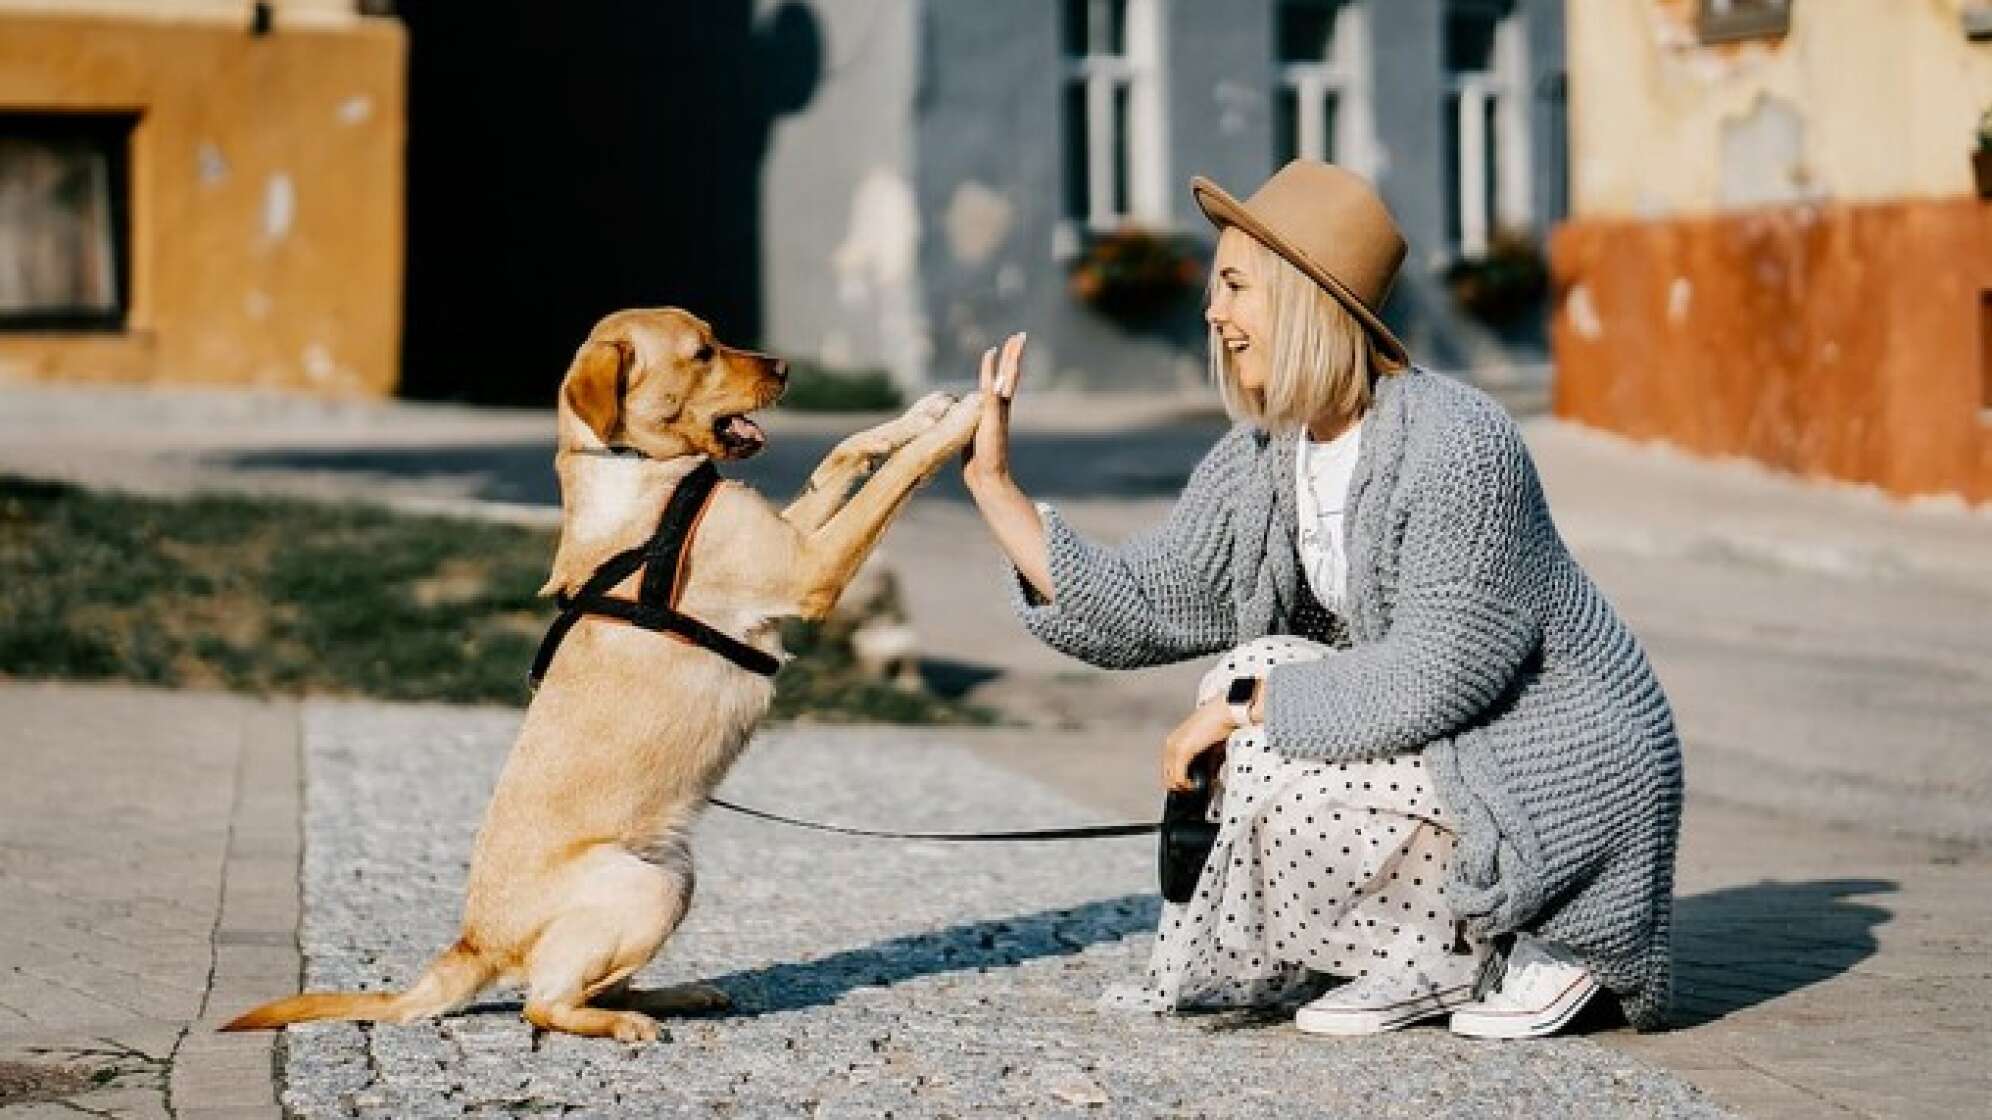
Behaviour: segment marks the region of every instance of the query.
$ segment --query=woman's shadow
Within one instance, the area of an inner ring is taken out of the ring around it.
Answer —
[[[1675,984],[1674,1028],[1695,1027],[1838,976],[1876,952],[1875,928],[1891,919],[1892,911],[1856,898],[1899,890],[1898,882],[1879,879],[1834,879],[1792,883],[1771,881],[1720,889],[1677,899],[1674,922]],[[733,998],[735,1015],[757,1015],[831,1004],[855,988],[881,986],[944,973],[1012,967],[1034,959],[1070,954],[1154,929],[1160,902],[1154,895],[1131,894],[1070,907],[968,923],[896,937],[806,961],[778,963],[710,978]]]
[[[1856,898],[1898,891],[1899,883],[1890,880],[1849,878],[1786,883],[1771,881],[1725,888],[1677,899],[1674,923],[1675,1003],[1670,1025],[1677,1028],[1700,1026],[1845,973],[1877,950],[1874,928],[1892,919],[1892,911]]]

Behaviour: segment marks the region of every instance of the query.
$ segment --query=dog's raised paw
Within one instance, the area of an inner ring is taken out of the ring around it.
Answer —
[[[951,394],[944,391],[937,391],[927,395],[914,404],[908,412],[908,416],[916,416],[929,421],[937,421],[955,404],[956,398]]]

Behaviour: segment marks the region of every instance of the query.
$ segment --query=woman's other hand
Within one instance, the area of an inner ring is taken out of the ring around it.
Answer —
[[[1193,788],[1189,772],[1196,759],[1208,751],[1222,747],[1236,728],[1229,708],[1221,696],[1199,706],[1165,738],[1162,756],[1162,777],[1165,788],[1173,792],[1186,792]]]
[[[964,452],[964,481],[972,487],[1001,485],[1011,480],[1008,440],[1010,407],[1021,375],[1021,361],[1026,335],[1020,332],[1010,336],[999,348],[992,347],[982,355],[979,373],[983,412],[974,441]]]

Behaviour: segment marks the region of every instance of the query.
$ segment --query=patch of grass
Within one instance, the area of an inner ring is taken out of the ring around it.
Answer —
[[[228,496],[159,500],[0,476],[0,677],[117,679],[172,686],[218,687],[261,693],[305,693],[522,705],[529,699],[523,677],[553,609],[537,595],[555,544],[552,531],[476,521],[400,514],[371,506]],[[775,718],[918,723],[987,721],[981,709],[873,680],[856,667],[846,623],[822,627],[791,626],[784,635],[798,655],[778,680]]]
[[[781,407],[788,410],[811,412],[885,411],[901,408],[904,404],[903,395],[885,371],[877,369],[837,370],[804,361],[791,361],[788,387],[781,400]]]

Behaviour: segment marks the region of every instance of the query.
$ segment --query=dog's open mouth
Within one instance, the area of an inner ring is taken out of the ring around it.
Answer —
[[[744,414],[732,414],[718,417],[713,424],[714,435],[730,456],[738,458],[748,457],[762,450],[766,443],[766,436],[760,426]]]

